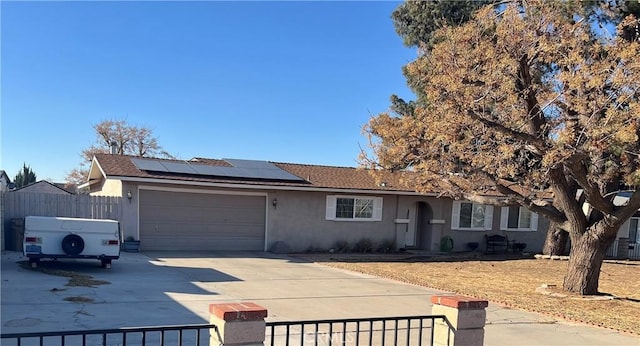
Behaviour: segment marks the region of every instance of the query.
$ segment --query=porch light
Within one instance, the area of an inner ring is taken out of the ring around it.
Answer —
[[[274,208],[277,207],[278,202],[277,198],[274,198],[272,201],[272,206],[273,204]]]
[[[131,190],[128,190],[127,195],[127,197],[130,203],[131,203],[132,198],[132,194]]]

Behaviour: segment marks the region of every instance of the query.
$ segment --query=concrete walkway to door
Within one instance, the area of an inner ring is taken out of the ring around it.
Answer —
[[[19,268],[15,263],[21,257],[15,253],[2,256],[2,332],[45,331],[80,329],[93,329],[171,324],[203,323],[208,320],[208,304],[217,302],[252,301],[268,309],[267,321],[380,317],[412,315],[429,315],[431,310],[430,297],[442,292],[380,278],[340,270],[298,260],[291,257],[260,253],[231,252],[193,253],[151,252],[142,254],[123,253],[122,258],[114,263],[110,271],[99,269],[99,263],[77,261],[77,270],[110,283],[92,288],[74,288],[52,291],[52,287],[63,286],[65,279],[32,272]],[[490,304],[488,309],[485,336],[485,345],[640,345],[640,338],[600,328],[573,324],[537,314],[524,312]],[[95,302],[79,306],[62,300],[65,295],[88,296]]]

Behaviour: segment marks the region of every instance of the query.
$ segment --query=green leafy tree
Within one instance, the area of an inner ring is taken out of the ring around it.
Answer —
[[[22,170],[17,173],[13,181],[17,189],[18,188],[19,188],[35,182],[37,178],[35,173],[32,170],[30,166],[26,165],[26,163],[23,163],[23,167]]]
[[[480,8],[488,4],[499,2],[495,0],[428,0],[426,1],[407,1],[401,4],[392,14],[396,32],[403,38],[404,44],[410,47],[418,47],[427,50],[433,45],[433,33],[437,30],[445,26],[451,26],[462,25],[472,18],[473,13]]]
[[[372,137],[373,156],[366,161],[375,167],[410,170],[415,173],[415,185],[420,192],[437,190],[449,197],[496,205],[518,204],[546,217],[571,236],[571,255],[563,286],[566,290],[582,294],[597,294],[601,267],[607,247],[613,243],[620,226],[640,208],[640,191],[633,192],[625,206],[613,204],[614,197],[622,188],[640,184],[640,42],[624,36],[640,27],[637,19],[630,14],[621,19],[615,34],[608,38],[594,34],[586,7],[572,2],[546,1],[511,1],[497,9],[491,6],[480,9],[472,20],[460,26],[446,26],[433,32],[431,39],[434,44],[427,54],[422,54],[405,68],[405,77],[419,99],[403,109],[392,104],[392,111],[372,118],[365,129]]]
[[[93,126],[96,136],[96,142],[81,152],[82,162],[79,167],[75,168],[67,174],[67,185],[76,185],[86,181],[89,171],[89,167],[95,154],[100,153],[111,153],[113,150],[115,154],[124,155],[129,155],[143,157],[162,157],[169,158],[173,157],[160,146],[157,138],[149,127],[132,125],[128,124],[125,120],[105,120]]]

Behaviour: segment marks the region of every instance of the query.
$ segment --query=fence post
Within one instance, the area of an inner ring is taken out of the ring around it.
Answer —
[[[433,304],[432,311],[432,315],[445,315],[448,321],[436,321],[434,328],[434,336],[433,345],[459,346],[463,345],[467,346],[484,345],[484,329],[486,317],[486,311],[485,309],[488,305],[488,301],[457,295],[434,295],[431,300]]]
[[[252,346],[263,345],[265,338],[265,331],[266,325],[264,320],[267,315],[266,309],[252,302],[245,302],[241,303],[231,303],[209,304],[210,318],[210,323],[215,324],[218,328],[218,332],[211,330],[210,345],[214,345],[229,346],[233,345]]]

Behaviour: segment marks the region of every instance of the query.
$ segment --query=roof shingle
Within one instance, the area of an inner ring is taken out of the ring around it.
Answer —
[[[138,169],[131,160],[132,156],[107,154],[96,154],[95,159],[108,178],[121,177],[142,178],[168,180],[176,180],[200,182],[262,185],[342,189],[395,191],[412,192],[415,191],[407,187],[403,182],[403,172],[392,173],[384,171],[376,172],[366,169],[358,168],[272,162],[271,163],[287,172],[297,176],[304,181],[290,181],[209,176],[175,173],[146,171]],[[196,158],[188,162],[216,166],[231,166],[227,161],[215,159]],[[160,159],[153,159],[163,162],[185,162],[180,160]]]

